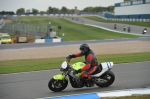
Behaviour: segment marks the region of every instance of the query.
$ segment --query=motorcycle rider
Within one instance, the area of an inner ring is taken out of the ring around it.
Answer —
[[[83,73],[81,76],[82,78],[87,79],[88,84],[89,82],[89,87],[93,86],[95,81],[90,75],[94,73],[99,67],[98,68],[98,64],[96,56],[95,56],[93,51],[92,51],[88,45],[89,44],[83,43],[85,44],[80,45],[80,48],[81,52],[76,54],[68,55],[70,56],[66,57],[67,60],[71,60],[69,59],[78,57],[82,56],[85,56],[85,62],[86,64],[82,69],[76,70],[76,73],[84,72]]]
[[[144,29],[142,34],[146,34],[147,30],[147,28]]]

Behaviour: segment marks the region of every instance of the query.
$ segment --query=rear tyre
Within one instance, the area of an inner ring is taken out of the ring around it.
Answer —
[[[115,76],[113,72],[109,70],[101,76],[100,79],[103,79],[107,81],[106,83],[100,84],[96,84],[97,86],[102,87],[107,87],[111,85],[114,81],[115,80]]]
[[[66,80],[62,81],[64,80],[56,80],[53,78],[49,81],[48,86],[51,91],[58,92],[63,90],[67,87],[68,83],[68,81]]]

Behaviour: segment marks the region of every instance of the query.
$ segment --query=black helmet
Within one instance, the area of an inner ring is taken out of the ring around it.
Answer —
[[[88,45],[89,44],[84,44],[86,43],[83,44],[80,46],[81,54],[84,55],[88,53],[90,49]]]

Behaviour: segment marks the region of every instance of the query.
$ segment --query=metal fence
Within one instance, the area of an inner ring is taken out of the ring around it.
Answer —
[[[4,23],[3,18],[0,18],[0,29],[5,25],[5,21]]]
[[[48,26],[46,25],[33,24],[29,23],[6,23],[4,27],[1,29],[0,28],[0,32],[6,32],[12,34],[17,33],[18,34],[25,35],[40,36],[46,36],[46,35],[48,32]],[[53,30],[55,30],[54,28]]]
[[[18,17],[11,15],[6,15],[6,17],[4,18],[11,20],[15,21],[13,22],[18,22]]]

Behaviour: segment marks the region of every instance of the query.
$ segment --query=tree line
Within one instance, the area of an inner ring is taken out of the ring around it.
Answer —
[[[10,14],[8,15],[12,15],[16,14],[12,11],[1,11],[0,13],[1,15],[5,15]]]
[[[131,1],[133,0],[124,0],[124,2]]]
[[[17,9],[16,14],[70,14],[74,14],[75,10],[76,9],[68,9],[67,7],[63,6],[61,9],[54,7],[49,6],[47,10],[45,11],[40,11],[37,9],[32,9],[32,12],[30,9],[24,10],[26,9],[22,8]],[[83,12],[88,12],[86,13],[90,12],[88,13],[95,12],[101,12],[106,11],[113,12],[114,10],[114,6],[110,6],[106,7],[98,6],[100,7],[87,7],[82,10],[78,10],[79,14]],[[0,12],[0,14],[6,15],[7,14],[14,15],[15,13],[13,11],[7,12],[9,11],[4,11]]]

